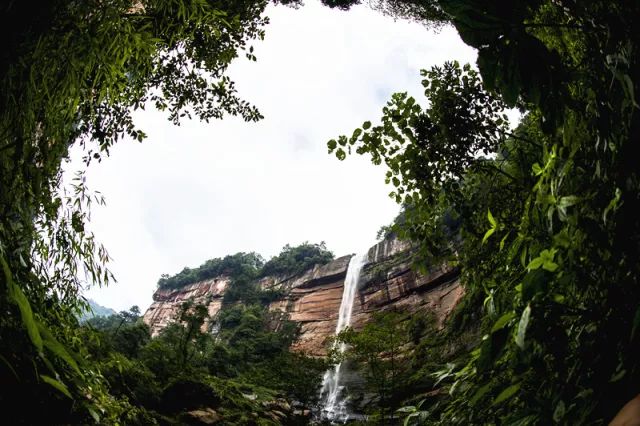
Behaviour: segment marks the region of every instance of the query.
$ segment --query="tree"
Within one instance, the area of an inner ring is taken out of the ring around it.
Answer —
[[[107,155],[111,146],[125,136],[141,141],[146,135],[133,123],[132,112],[150,105],[167,112],[171,122],[194,116],[206,121],[231,113],[253,122],[261,117],[257,109],[238,97],[232,81],[224,74],[229,64],[241,51],[254,60],[250,40],[262,37],[264,1],[221,2],[172,0],[85,2],[58,0],[43,5],[32,1],[6,3],[0,6],[0,27],[7,32],[0,67],[0,194],[0,305],[4,311],[0,323],[0,372],[5,390],[0,395],[2,406],[18,408],[13,399],[37,401],[44,407],[6,414],[17,420],[51,412],[46,421],[65,423],[85,422],[106,409],[98,397],[99,383],[90,378],[93,370],[72,353],[82,349],[74,337],[75,315],[86,307],[77,296],[84,281],[80,273],[84,268],[87,282],[103,286],[112,278],[106,266],[108,255],[85,226],[91,204],[104,201],[87,190],[82,174],[78,175],[70,192],[61,189],[61,164],[74,144],[84,148],[86,165]],[[59,410],[49,410],[58,402]]]
[[[639,391],[640,303],[638,255],[640,226],[636,212],[640,205],[638,165],[629,157],[640,132],[634,76],[638,70],[637,53],[640,40],[631,22],[639,16],[640,9],[618,2],[519,2],[508,8],[494,1],[439,1],[465,42],[479,50],[478,66],[483,84],[477,88],[504,106],[518,106],[527,116],[514,132],[499,131],[494,142],[479,126],[468,128],[468,123],[499,123],[496,115],[480,108],[477,117],[458,84],[439,73],[428,74],[426,96],[450,118],[450,129],[469,128],[473,138],[489,144],[485,159],[470,155],[453,139],[442,148],[434,131],[416,135],[422,113],[403,95],[397,93],[384,111],[383,124],[373,129],[368,121],[351,136],[330,141],[328,147],[343,159],[352,148],[389,167],[388,179],[397,187],[392,196],[405,204],[404,222],[398,226],[401,236],[413,239],[423,253],[437,257],[444,216],[452,216],[457,224],[453,246],[443,254],[461,267],[466,294],[462,309],[479,319],[483,337],[465,359],[440,375],[450,388],[451,399],[429,407],[433,424],[550,424],[605,423]],[[443,99],[452,99],[456,108],[447,110]]]
[[[387,167],[386,182],[394,185],[394,189],[389,195],[404,207],[400,218],[403,226],[395,228],[401,236],[418,242],[422,257],[429,259],[446,252],[449,244],[445,221],[447,216],[455,215],[450,206],[458,210],[462,202],[463,182],[470,170],[495,175],[500,174],[511,177],[498,162],[489,158],[508,137],[508,121],[504,115],[505,105],[500,99],[483,89],[478,73],[468,65],[462,67],[456,62],[448,62],[421,72],[429,107],[424,109],[411,97],[404,93],[396,93],[383,109],[381,124],[374,127],[368,120],[349,137],[343,136],[328,142],[329,151],[341,160],[353,152],[363,155],[370,155],[374,164],[383,164]]]
[[[431,28],[437,29],[450,22],[451,17],[442,9],[440,2],[431,0],[424,1],[416,0],[375,0],[367,3],[371,8],[395,19],[404,19],[420,23]],[[343,10],[347,10],[354,6],[362,3],[362,0],[322,0],[323,4],[329,7]]]
[[[337,336],[337,340],[348,345],[345,357],[356,362],[359,368],[364,374],[367,387],[374,391],[378,399],[378,405],[380,409],[380,424],[386,424],[388,416],[391,425],[394,421],[394,414],[397,407],[396,393],[406,379],[407,368],[406,355],[403,351],[403,347],[409,342],[409,337],[404,320],[405,316],[396,312],[376,312],[368,323],[359,332],[351,328],[347,328]]]
[[[334,259],[334,254],[326,248],[325,243],[315,244],[305,242],[293,248],[289,244],[285,245],[279,255],[275,256],[265,263],[260,272],[260,276],[283,276],[300,274],[308,270],[316,265],[322,265],[327,263]]]

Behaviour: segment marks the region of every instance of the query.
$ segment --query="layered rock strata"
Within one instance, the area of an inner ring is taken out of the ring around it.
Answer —
[[[160,289],[155,292],[153,296],[153,302],[143,316],[143,320],[150,328],[152,336],[157,336],[160,331],[172,322],[178,317],[181,307],[184,302],[191,301],[195,304],[203,304],[207,306],[209,315],[209,321],[215,317],[222,305],[222,300],[224,292],[230,281],[228,277],[223,276],[191,284],[179,289]],[[208,328],[208,323],[202,327]]]
[[[395,309],[412,312],[421,311],[430,311],[441,325],[463,294],[457,270],[444,266],[434,266],[425,273],[418,273],[411,267],[413,251],[409,245],[398,240],[391,239],[382,241],[369,249],[368,256],[369,260],[362,271],[352,317],[352,324],[356,329],[366,323],[374,312]],[[316,356],[326,355],[327,340],[334,335],[350,254],[336,259],[325,265],[319,265],[298,276],[288,277],[268,277],[261,280],[260,285],[264,288],[280,288],[284,296],[270,305],[272,312],[279,312],[300,324],[300,334],[292,349]],[[220,277],[189,285],[179,290],[159,290],[154,296],[154,302],[144,316],[144,320],[150,327],[154,335],[175,318],[182,303],[190,299],[197,303],[206,303],[212,318],[219,311],[224,291],[229,282],[228,278]]]

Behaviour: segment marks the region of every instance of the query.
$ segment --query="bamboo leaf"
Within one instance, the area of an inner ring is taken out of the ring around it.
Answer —
[[[488,219],[491,224],[493,228],[495,228],[497,227],[497,223],[495,219],[489,209],[487,211],[487,215]]]
[[[68,397],[68,398],[73,399],[73,398],[68,389],[63,383],[49,376],[42,374],[40,376],[41,380],[55,388]]]
[[[506,388],[496,397],[492,405],[495,405],[500,403],[510,398],[518,392],[520,388],[521,384],[517,383]]]
[[[495,232],[496,228],[490,228],[485,234],[482,241],[482,244],[484,244],[491,235]]]
[[[9,266],[3,256],[0,256],[0,263],[1,261],[10,299],[16,304],[20,311],[22,322],[27,331],[28,334],[31,341],[39,352],[42,352],[43,345],[41,337],[38,331],[31,307],[27,298],[19,286],[16,285],[13,279]]]
[[[59,358],[66,362],[78,375],[83,376],[76,362],[63,345],[46,329],[44,325],[38,322],[38,328],[40,333],[43,338],[43,343],[46,348]]]

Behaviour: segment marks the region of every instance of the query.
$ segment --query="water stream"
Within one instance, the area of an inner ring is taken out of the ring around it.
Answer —
[[[323,409],[322,416],[332,422],[346,422],[349,418],[349,414],[347,405],[347,401],[343,393],[344,386],[341,382],[341,378],[343,367],[343,362],[328,370],[324,375],[321,393],[321,398]],[[338,334],[351,324],[351,319],[353,308],[353,304],[358,285],[361,270],[368,260],[367,256],[367,252],[353,256],[350,260],[345,277],[344,287],[335,334]],[[340,353],[344,353],[346,346],[344,343],[339,343],[337,348]]]

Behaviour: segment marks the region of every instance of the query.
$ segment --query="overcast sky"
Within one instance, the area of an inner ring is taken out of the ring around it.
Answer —
[[[331,10],[312,0],[302,8],[270,7],[266,13],[271,19],[264,41],[255,43],[257,63],[239,59],[229,70],[242,97],[258,106],[265,118],[260,123],[247,123],[233,117],[208,124],[192,121],[175,128],[163,114],[148,110],[136,115],[139,125],[149,136],[142,144],[125,140],[115,146],[110,157],[99,164],[92,164],[87,174],[89,187],[105,195],[107,206],[93,209],[92,223],[97,239],[105,245],[113,259],[110,267],[118,281],[107,288],[91,288],[85,295],[108,307],[121,311],[137,304],[144,311],[151,302],[158,278],[164,273],[175,274],[185,266],[196,267],[208,259],[244,251],[257,251],[267,259],[279,253],[283,245],[325,241],[336,256],[362,251],[373,245],[378,228],[392,220],[399,208],[387,195],[391,189],[384,184],[384,168],[372,165],[367,158],[350,157],[342,162],[327,154],[326,140],[349,133],[366,120],[378,121],[383,106],[394,92],[407,91],[422,102],[419,70],[451,59],[475,63],[475,52],[461,42],[453,29],[447,28],[436,34],[419,25],[394,20],[360,5],[349,12]]]

